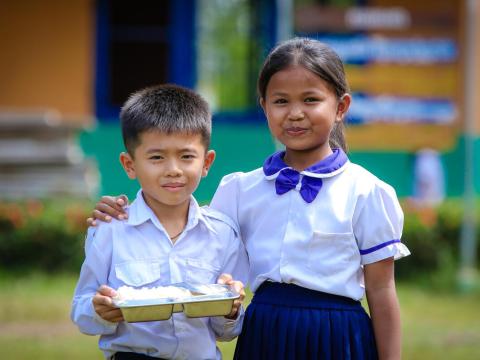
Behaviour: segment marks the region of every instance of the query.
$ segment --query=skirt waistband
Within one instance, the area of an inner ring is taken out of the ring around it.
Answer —
[[[360,302],[346,297],[322,292],[309,289],[293,284],[280,283],[276,282],[265,281],[260,286],[255,293],[251,303],[310,308],[321,309],[335,309],[364,311]]]

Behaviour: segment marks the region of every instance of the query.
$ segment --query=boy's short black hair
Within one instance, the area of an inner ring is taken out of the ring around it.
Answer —
[[[161,84],[140,90],[132,94],[122,107],[120,114],[123,140],[125,147],[132,157],[135,149],[139,144],[139,137],[141,133],[151,131],[159,131],[166,134],[177,133],[200,134],[207,151],[209,147],[211,134],[211,114],[207,102],[197,93],[189,89],[180,86],[169,84]]]

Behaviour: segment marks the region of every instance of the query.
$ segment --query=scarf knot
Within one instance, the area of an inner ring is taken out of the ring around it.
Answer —
[[[275,184],[276,192],[279,195],[285,194],[287,192],[295,188],[299,191],[302,197],[307,203],[311,203],[315,199],[319,192],[323,184],[322,178],[318,178],[302,175],[297,171],[290,168],[286,168],[281,170],[275,180]]]

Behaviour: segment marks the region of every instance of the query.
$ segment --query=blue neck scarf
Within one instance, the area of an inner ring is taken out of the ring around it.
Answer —
[[[332,154],[324,159],[300,172],[286,165],[283,159],[285,155],[284,151],[275,153],[266,159],[263,166],[264,173],[267,179],[275,179],[275,188],[278,195],[284,194],[293,189],[297,189],[305,202],[310,203],[316,198],[323,184],[322,178],[334,176],[345,168],[348,158],[344,152],[340,149],[334,149]]]

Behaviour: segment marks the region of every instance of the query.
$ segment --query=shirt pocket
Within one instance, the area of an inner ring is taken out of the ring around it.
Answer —
[[[156,282],[160,279],[160,262],[156,261],[148,260],[136,260],[119,263],[115,265],[115,272],[116,276],[119,280],[127,285],[135,287],[143,286],[149,284]]]
[[[308,267],[317,274],[327,276],[331,276],[343,271],[353,264],[355,264],[355,259],[359,253],[353,233],[325,233],[314,231],[313,235],[308,247]]]
[[[207,284],[211,284],[215,283],[219,275],[220,268],[213,265],[202,259],[186,258],[185,261],[186,274],[185,278],[188,283]]]

